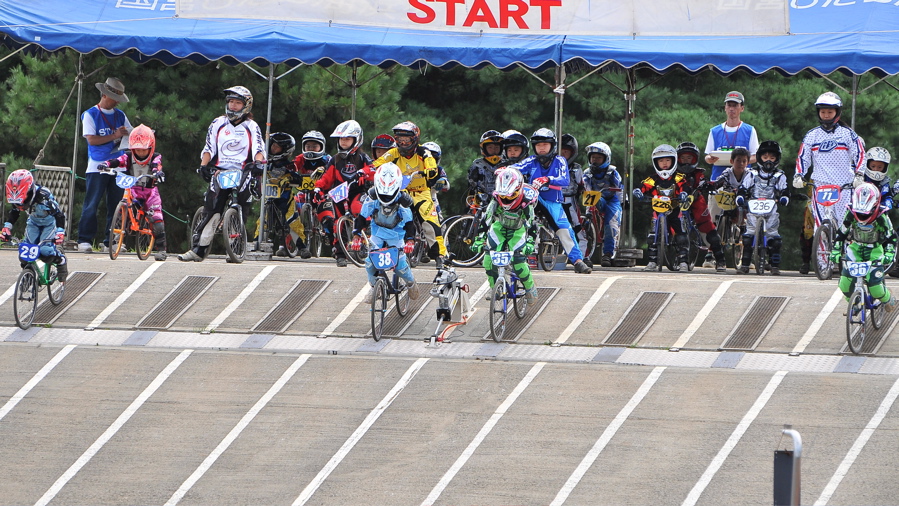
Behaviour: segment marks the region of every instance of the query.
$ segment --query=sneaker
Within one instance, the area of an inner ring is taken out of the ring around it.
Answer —
[[[680,272],[685,272],[689,271],[689,267],[687,263],[685,262],[680,262],[678,265],[678,269],[676,269]]]
[[[655,261],[650,261],[645,267],[642,271],[657,271],[658,269],[658,265]]]
[[[890,312],[894,311],[894,310],[899,303],[899,299],[896,298],[898,297],[892,296],[888,302],[884,303],[884,308],[886,312]]]
[[[748,274],[749,270],[749,266],[740,266],[740,267],[736,269],[736,273],[739,274]]]
[[[370,305],[372,302],[375,290],[373,286],[372,286],[364,298],[362,302],[364,304]],[[411,292],[410,294],[410,299],[411,297]]]
[[[592,269],[594,266],[594,265],[590,259],[586,258],[584,258],[583,261],[586,265]]]
[[[347,267],[347,259],[343,257],[338,257],[336,260],[336,265],[339,267]]]
[[[77,250],[75,251],[79,252],[88,253],[92,253],[93,249],[90,243],[84,242],[80,243],[78,243]]]
[[[164,251],[157,251],[154,255],[155,260],[158,261],[165,261],[167,258],[167,253]]]
[[[715,264],[715,268],[717,272],[726,272],[726,262],[724,261],[716,261]]]
[[[799,269],[799,273],[804,275],[809,273],[810,269],[810,267],[809,263],[802,263]]]
[[[275,252],[275,256],[282,257],[286,257],[288,256],[286,247],[283,245],[278,248],[279,249]]]
[[[714,268],[715,266],[714,259],[712,255],[707,255],[702,266],[704,268]]]
[[[300,258],[304,259],[308,259],[312,256],[310,251],[308,248],[304,248],[299,250],[299,254]]]
[[[780,275],[780,271],[779,267],[773,266],[772,265],[770,272],[771,270],[771,275],[779,276]]]
[[[600,263],[602,267],[612,267],[612,260],[611,256],[605,254],[601,256],[601,261]]]
[[[181,255],[178,255],[178,259],[185,262],[194,261],[199,262],[203,261],[203,257],[198,254],[193,250],[189,250]]]
[[[589,274],[592,272],[592,268],[585,263],[581,260],[577,260],[574,264],[574,268],[576,273],[580,273]]]
[[[408,293],[411,300],[417,300],[419,297],[420,291],[417,283],[413,282],[413,283],[407,286]]]
[[[538,293],[537,288],[536,286],[531,289],[526,291],[525,296],[526,300],[528,304],[532,304],[536,302],[538,298]]]
[[[100,246],[100,253],[107,253],[109,252],[109,248],[108,245],[104,244]]]

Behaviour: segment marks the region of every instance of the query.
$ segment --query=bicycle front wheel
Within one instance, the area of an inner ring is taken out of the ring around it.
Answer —
[[[228,256],[228,261],[235,263],[242,263],[245,257],[247,242],[246,233],[246,229],[243,223],[238,210],[232,207],[226,210],[223,217],[223,227],[222,232],[224,239],[226,252]]]
[[[524,291],[524,288],[519,279],[514,283],[515,295],[513,302],[516,316],[520,319],[524,317],[526,313],[528,304],[527,296]],[[522,296],[518,296],[520,292]]]
[[[832,232],[831,225],[826,222],[821,224],[815,232],[813,237],[812,250],[812,258],[814,265],[814,271],[819,280],[828,280],[832,278],[834,263],[830,261],[830,253],[833,246]]]
[[[153,234],[153,228],[149,218],[145,213],[140,213],[138,220],[138,228],[136,240],[136,251],[140,260],[145,260],[150,256],[155,242],[155,238]]]
[[[702,239],[698,229],[691,224],[689,230],[687,237],[688,237],[688,253],[687,257],[688,271],[692,271],[700,258],[704,258],[705,254],[705,250]]]
[[[18,278],[14,292],[13,304],[16,323],[23,330],[30,328],[38,305],[38,281],[35,270],[29,266],[22,270]]]
[[[349,248],[353,238],[353,227],[354,217],[346,213],[338,219],[335,224],[335,230],[338,236],[338,240],[339,246],[346,257],[355,265],[359,267],[364,267],[365,257],[360,255],[361,252],[353,251]]]
[[[765,269],[766,257],[765,234],[761,220],[758,221],[754,240],[753,251],[753,255],[756,273],[760,275],[764,274]]]
[[[374,292],[371,299],[371,314],[372,336],[375,341],[380,341],[383,331],[383,326],[387,311],[388,300],[387,283],[384,278],[379,277],[376,282],[373,288]]]
[[[848,346],[853,354],[860,354],[866,337],[866,331],[865,304],[863,294],[861,290],[857,290],[851,296],[848,304],[846,325]]]
[[[739,269],[742,258],[743,248],[742,239],[739,226],[735,224],[729,225],[730,233],[731,254],[734,267]]]
[[[591,260],[596,252],[597,244],[600,239],[598,237],[598,232],[596,224],[590,216],[585,216],[582,220],[583,233],[584,233],[586,241],[586,246],[583,255],[584,259]]]
[[[305,203],[302,207],[300,217],[304,229],[306,245],[312,256],[316,257],[320,257],[322,248],[321,230],[321,226],[311,204]]]
[[[108,238],[109,248],[108,252],[110,259],[115,260],[124,247],[125,237],[130,227],[130,218],[128,213],[128,209],[125,203],[121,202],[116,207],[111,224]]]
[[[491,307],[491,311],[489,316],[490,326],[490,333],[495,342],[501,342],[504,336],[506,323],[507,305],[507,295],[505,282],[503,278],[497,278],[492,294]]]
[[[409,312],[410,302],[409,291],[404,281],[397,276],[395,283],[396,286],[395,297],[397,312],[402,318]]]
[[[56,266],[51,266],[48,276],[49,282],[47,286],[48,296],[50,301],[54,306],[58,305],[62,302],[64,294],[65,284],[57,281],[58,274]]]
[[[448,225],[444,234],[444,241],[449,254],[452,258],[453,265],[463,267],[470,267],[479,263],[484,258],[484,252],[473,250],[471,246],[474,240],[477,230],[478,224],[473,215],[465,215],[455,219]]]

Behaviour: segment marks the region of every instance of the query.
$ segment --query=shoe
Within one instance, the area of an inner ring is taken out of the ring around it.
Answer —
[[[203,257],[198,254],[193,250],[188,250],[188,251],[178,256],[179,261],[190,262],[188,261],[203,262]]]
[[[802,263],[799,269],[799,273],[804,275],[809,273],[810,269],[810,267],[809,263]]]
[[[67,263],[62,263],[57,265],[57,281],[64,284],[67,279],[68,274]]]
[[[311,253],[308,248],[304,248],[299,250],[299,254],[300,258],[304,259],[308,259],[312,257]]]
[[[78,243],[77,250],[75,251],[79,252],[88,253],[92,253],[93,251],[92,245],[86,242]]]
[[[736,269],[736,273],[739,274],[748,274],[749,270],[749,266],[740,266],[740,267]]]
[[[650,261],[645,267],[642,271],[657,271],[658,269],[658,265],[655,261]]]
[[[108,245],[104,244],[100,246],[100,253],[107,253],[109,252],[109,248]]]
[[[158,261],[165,261],[167,258],[167,253],[164,251],[157,251],[154,255],[155,260]]]
[[[338,257],[336,260],[336,265],[339,267],[347,267],[347,259],[343,257]]]
[[[780,271],[779,267],[772,266],[770,272],[771,270],[771,275],[779,276],[780,275]]]
[[[704,268],[714,268],[715,266],[714,259],[712,255],[707,255],[704,260],[704,262],[702,266]]]
[[[407,286],[408,293],[411,300],[417,300],[419,297],[420,291],[417,283],[413,282],[413,283]]]
[[[715,268],[717,272],[726,272],[726,262],[724,261],[716,261],[715,264]]]
[[[899,305],[899,300],[896,296],[891,296],[890,300],[888,302],[884,303],[884,308],[887,313],[894,311],[897,305]]]
[[[364,298],[362,302],[364,304],[370,305],[372,302],[374,294],[375,288],[372,286]],[[410,294],[410,299],[411,297],[411,292]]]
[[[286,257],[288,256],[287,252],[286,247],[282,245],[278,249],[275,253],[275,256],[282,257]]]
[[[436,265],[436,269],[439,270],[443,269],[444,264],[444,260],[442,256],[438,256],[435,261]]]
[[[422,255],[422,256],[419,261],[420,264],[425,264],[430,262],[431,258],[427,255]]]
[[[538,292],[536,286],[529,290],[526,290],[525,295],[526,300],[528,304],[532,304],[536,302],[538,298]]]
[[[605,254],[601,257],[601,261],[600,263],[602,267],[612,267],[613,265],[611,256]]]
[[[592,268],[588,266],[583,260],[577,260],[574,264],[574,268],[576,273],[580,273],[589,274],[592,272]]]
[[[592,269],[594,266],[594,265],[590,259],[584,258],[583,261],[586,265]]]
[[[680,262],[678,265],[678,269],[676,269],[680,272],[685,272],[689,271],[689,267],[687,263],[685,262]]]

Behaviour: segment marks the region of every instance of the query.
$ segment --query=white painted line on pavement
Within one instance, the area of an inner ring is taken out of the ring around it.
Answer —
[[[6,302],[9,298],[11,298],[15,290],[15,286],[18,281],[16,281],[1,295],[0,296],[0,305],[1,305]]]
[[[559,506],[563,504],[612,438],[653,386],[666,367],[656,367],[650,374],[628,402],[604,431],[589,452],[585,456],[558,493],[550,506]]]
[[[864,429],[860,434],[815,503],[815,506],[823,506],[827,504],[839,485],[862,450],[891,408],[899,394],[899,380],[898,378],[891,388],[873,416]]]
[[[167,506],[175,506],[215,462],[219,457],[233,442],[255,417],[294,375],[297,371],[308,359],[312,355],[304,354],[299,357],[243,417],[238,423],[194,472],[179,488],[165,504]]]
[[[700,311],[696,315],[691,323],[684,331],[675,343],[670,348],[681,348],[686,345],[691,338],[704,322],[709,315],[726,292],[735,281],[730,280],[722,283],[710,297]]]
[[[113,423],[72,465],[50,488],[35,504],[35,506],[46,506],[58,493],[97,452],[103,447],[143,404],[188,357],[194,350],[184,350],[168,365]]]
[[[489,281],[485,281],[474,293],[470,298],[469,302],[472,307],[483,298],[490,288]]]
[[[446,487],[468,460],[480,444],[492,430],[508,409],[529,385],[546,364],[545,362],[537,362],[530,370],[485,424],[468,446],[444,475],[423,502],[421,506],[430,506],[437,500]]]
[[[735,429],[729,438],[709,465],[703,474],[683,502],[681,506],[691,506],[695,505],[706,488],[738,442],[771,397],[788,371],[778,371],[773,376],[763,391]]]
[[[340,463],[356,444],[409,383],[429,359],[421,358],[414,362],[390,391],[371,412],[337,452],[317,475],[305,488],[291,506],[300,506],[305,504],[317,490],[323,482]],[[365,289],[369,289],[366,284]]]
[[[0,421],[52,370],[77,346],[70,343],[64,347],[46,364],[16,393],[12,396],[0,410]]]
[[[828,317],[843,299],[843,294],[838,288],[819,313],[791,352],[791,354],[801,354],[816,335],[821,328]]]
[[[92,321],[85,327],[85,330],[92,330],[98,327],[111,314],[127,300],[143,283],[147,281],[156,270],[164,264],[161,262],[153,262],[108,306]]]
[[[259,285],[278,265],[268,265],[259,273],[256,276],[228,306],[211,322],[207,326],[201,333],[206,334],[210,333],[214,330],[248,298]]]
[[[327,337],[335,331],[339,325],[343,323],[361,302],[372,287],[366,282],[357,294],[349,303],[334,319],[319,335],[318,337]]]
[[[611,285],[623,276],[613,276],[605,280],[597,289],[591,297],[567,327],[563,331],[553,344],[561,344],[565,343],[599,301]]]

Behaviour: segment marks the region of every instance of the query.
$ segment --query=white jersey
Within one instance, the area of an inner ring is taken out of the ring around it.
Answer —
[[[809,131],[805,136],[799,150],[796,165],[796,173],[807,178],[810,170],[814,180],[819,184],[831,184],[842,185],[853,181],[854,174],[865,169],[865,149],[863,141],[852,129],[837,125],[833,132],[827,132],[819,126]]]
[[[787,188],[787,180],[785,174],[779,169],[767,179],[762,177],[759,169],[750,169],[749,176],[742,179],[741,186],[747,190],[751,198],[757,198],[774,199],[782,195]]]
[[[232,125],[225,115],[215,119],[209,126],[205,146],[202,153],[210,153],[212,164],[225,169],[242,169],[245,163],[255,160],[258,153],[265,154],[265,146],[259,126],[255,121],[247,119],[236,125]]]

